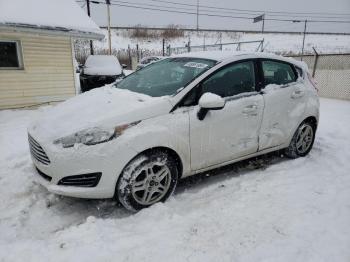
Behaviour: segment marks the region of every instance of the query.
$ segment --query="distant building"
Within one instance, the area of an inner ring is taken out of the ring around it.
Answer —
[[[75,77],[73,39],[77,38],[94,39],[100,39],[104,37],[101,30],[85,13],[74,0],[0,0],[0,109],[21,107],[64,100],[76,94],[77,90]]]

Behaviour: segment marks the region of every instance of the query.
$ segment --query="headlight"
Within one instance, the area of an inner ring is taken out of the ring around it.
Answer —
[[[76,144],[94,145],[97,144],[106,142],[111,140],[123,134],[125,130],[141,122],[142,121],[137,121],[129,124],[121,125],[109,130],[107,129],[102,129],[97,127],[83,130],[68,136],[55,140],[53,144],[62,144],[63,148],[67,148],[72,147]]]

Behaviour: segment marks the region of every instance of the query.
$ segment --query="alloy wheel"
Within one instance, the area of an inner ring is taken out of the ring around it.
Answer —
[[[303,154],[311,147],[313,140],[314,133],[313,129],[310,125],[306,124],[304,124],[299,128],[296,143],[296,148],[299,154]]]
[[[166,195],[170,186],[171,182],[171,174],[170,169],[163,163],[159,163],[155,162],[149,164],[145,166],[139,171],[132,184],[131,188],[131,192],[134,198],[139,204],[144,205],[150,205],[159,201]]]

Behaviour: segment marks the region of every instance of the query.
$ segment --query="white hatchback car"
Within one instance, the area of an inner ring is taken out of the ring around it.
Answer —
[[[319,103],[316,87],[304,64],[295,60],[263,53],[199,52],[174,56],[148,66],[142,70],[135,72],[116,84],[91,91],[68,100],[48,110],[28,128],[30,149],[33,161],[40,175],[36,177],[49,191],[62,195],[85,198],[109,198],[116,197],[127,209],[135,211],[167,199],[174,190],[179,179],[188,176],[241,160],[277,150],[283,150],[286,156],[293,158],[307,155],[313,146],[319,115]]]

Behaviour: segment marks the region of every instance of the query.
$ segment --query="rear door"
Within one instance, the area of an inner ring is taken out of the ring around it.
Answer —
[[[261,59],[259,65],[262,81],[262,92],[265,104],[263,118],[259,138],[259,150],[262,150],[277,146],[286,143],[291,134],[300,122],[305,110],[305,87],[301,78],[298,79],[297,71],[293,65],[279,60]]]

